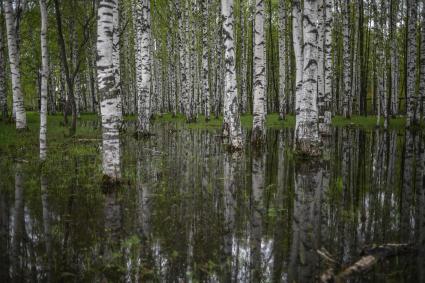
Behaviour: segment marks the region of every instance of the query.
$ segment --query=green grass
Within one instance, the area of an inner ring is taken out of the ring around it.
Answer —
[[[68,128],[62,125],[63,117],[60,115],[53,115],[48,117],[48,141],[49,145],[67,144],[77,142],[81,139],[95,139],[100,137],[100,126],[96,130],[90,125],[86,126],[85,124],[91,121],[97,121],[100,119],[94,114],[82,114],[78,120],[76,136],[70,137]],[[28,131],[20,133],[15,130],[14,124],[10,123],[0,122],[0,146],[4,149],[10,147],[38,147],[39,114],[35,112],[27,112]],[[175,117],[168,113],[155,117],[153,123],[178,123],[184,125],[192,129],[216,129],[221,128],[223,120],[221,116],[217,118],[213,117],[207,122],[203,115],[198,116],[197,123],[186,123],[185,115],[179,114]],[[332,125],[336,127],[355,127],[371,129],[376,127],[376,116],[354,116],[350,119],[346,119],[340,116],[333,117]],[[287,116],[285,120],[280,120],[278,114],[272,113],[267,116],[266,121],[267,128],[293,128],[295,125],[295,116]],[[401,117],[390,120],[390,128],[395,129],[403,129],[405,126],[405,118]],[[241,122],[243,128],[250,128],[252,124],[253,115],[241,115]],[[126,116],[125,120],[129,121],[137,119],[133,116]],[[383,119],[381,119],[381,126],[383,126]]]
[[[332,123],[334,127],[357,127],[367,129],[375,128],[377,124],[377,116],[354,116],[350,119],[347,119],[341,116],[337,116],[333,118]],[[295,116],[290,115],[285,118],[285,120],[280,120],[278,113],[273,113],[266,116],[266,127],[271,128],[291,128],[295,127]],[[217,118],[214,117],[208,121],[206,121],[204,116],[200,114],[196,123],[189,123],[187,124],[189,128],[199,128],[203,129],[214,128],[221,128],[223,120],[221,116]],[[184,115],[178,114],[175,118],[170,114],[164,114],[164,115],[156,117],[155,122],[167,122],[186,123]],[[405,126],[405,117],[398,117],[390,120],[389,127],[392,129],[403,129]],[[252,124],[253,115],[241,115],[241,125],[245,128],[250,128]],[[384,120],[382,117],[380,121],[380,126],[383,128]]]

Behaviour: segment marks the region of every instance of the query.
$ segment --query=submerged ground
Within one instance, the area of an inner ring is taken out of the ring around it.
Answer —
[[[107,280],[111,282],[133,281],[208,282],[314,282],[330,266],[318,255],[317,250],[327,251],[336,262],[335,269],[342,269],[358,259],[363,248],[374,244],[411,243],[415,252],[404,256],[388,258],[366,273],[354,278],[352,282],[425,282],[425,134],[421,131],[404,131],[402,119],[393,120],[390,130],[375,129],[375,118],[334,119],[333,135],[324,141],[322,158],[308,161],[298,159],[293,153],[293,117],[283,122],[274,115],[268,117],[267,144],[261,151],[250,148],[250,117],[243,117],[245,148],[239,155],[227,153],[220,135],[220,120],[187,125],[181,117],[173,119],[168,115],[156,119],[153,125],[154,137],[138,141],[133,138],[134,122],[130,117],[122,137],[123,184],[118,191],[105,193],[101,187],[100,123],[93,115],[82,115],[76,137],[68,137],[66,128],[60,126],[61,116],[49,116],[48,135],[49,158],[43,166],[38,163],[38,118],[34,112],[28,116],[30,131],[17,135],[12,125],[0,124],[0,281],[64,281],[79,282]]]

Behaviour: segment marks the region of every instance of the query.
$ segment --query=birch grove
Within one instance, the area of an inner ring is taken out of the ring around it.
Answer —
[[[335,123],[357,123],[360,115],[368,118],[378,127],[389,128],[400,123],[408,127],[417,128],[425,116],[424,49],[424,11],[422,1],[407,0],[339,1],[326,0],[314,1],[239,1],[232,3],[210,0],[156,1],[115,0],[118,8],[113,10],[112,60],[114,81],[118,92],[117,103],[121,108],[119,120],[124,120],[126,115],[137,115],[135,127],[125,128],[141,137],[155,136],[153,122],[169,114],[175,119],[183,117],[186,123],[217,126],[217,118],[227,142],[235,148],[242,148],[241,135],[245,126],[253,145],[260,145],[266,143],[267,129],[270,125],[292,127],[299,146],[312,153],[317,151],[309,148],[320,143],[321,138],[332,135]],[[88,114],[100,114],[102,96],[97,75],[97,26],[96,17],[99,4],[94,0],[87,0],[84,4],[77,1],[54,0],[52,9],[47,8],[47,17],[55,19],[55,26],[49,27],[46,56],[42,55],[44,48],[31,49],[35,42],[27,36],[35,31],[29,23],[39,12],[37,3],[19,0],[2,0],[0,42],[0,95],[2,121],[8,121],[9,115],[15,120],[17,129],[26,128],[26,112],[40,112],[42,125],[46,123],[44,112],[48,114],[62,113],[61,126],[70,127],[70,136],[78,136],[77,125]],[[49,77],[43,80],[43,61],[29,62],[32,55],[48,59]],[[45,127],[41,126],[40,140],[44,140]],[[315,22],[309,26],[303,20],[312,18]],[[317,32],[317,38],[310,35]]]

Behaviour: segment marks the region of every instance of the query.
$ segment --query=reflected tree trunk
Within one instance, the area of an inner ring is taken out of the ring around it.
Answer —
[[[18,161],[15,165],[15,194],[14,207],[12,216],[13,218],[11,227],[13,232],[12,236],[11,249],[11,270],[10,270],[12,279],[16,281],[22,281],[25,277],[25,262],[26,258],[27,257],[23,258],[24,242],[25,227],[24,212],[24,201],[23,172],[22,164]]]
[[[416,229],[416,237],[415,241],[418,246],[417,264],[418,276],[418,282],[425,282],[425,136],[422,132],[420,143],[420,149],[418,158],[419,166],[416,167],[421,169],[417,170],[416,203],[416,221],[415,225]]]
[[[118,197],[116,192],[111,193],[107,193],[105,196],[104,209],[104,226],[105,240],[102,244],[102,259],[104,267],[102,282],[114,281],[120,278],[120,273],[114,274],[115,269],[114,262],[116,260],[113,255],[117,253],[122,254],[121,247],[121,234],[123,218],[121,205],[119,202]]]
[[[47,282],[52,282],[52,276],[53,268],[52,263],[53,259],[52,248],[51,222],[50,217],[50,209],[48,197],[48,185],[47,178],[44,174],[40,177],[41,189],[41,193],[43,225],[44,240],[45,248],[46,262],[44,267],[44,271],[47,276]]]
[[[290,282],[314,282],[315,274],[318,268],[319,260],[316,250],[320,248],[321,243],[320,236],[321,214],[321,202],[323,191],[323,172],[322,165],[316,160],[300,161],[296,163],[295,182],[295,193],[293,219],[293,232],[288,277]]]
[[[263,201],[263,197],[265,186],[265,154],[260,151],[252,152],[252,188],[251,205],[250,248],[250,277],[252,282],[262,282],[262,243],[263,223],[262,219],[264,212]]]
[[[237,156],[227,152],[224,157],[224,191],[223,195],[224,203],[224,259],[224,263],[223,282],[235,282],[235,276],[238,275],[234,273],[235,269],[234,248],[235,250],[235,236],[234,229],[235,231],[236,197],[237,190],[236,173]]]
[[[400,229],[402,242],[410,242],[411,238],[411,221],[412,217],[411,212],[411,205],[413,201],[414,181],[414,175],[415,141],[415,135],[413,131],[407,130],[405,132],[405,138],[403,163],[402,172],[402,182],[400,216],[401,227]]]
[[[9,274],[10,263],[9,259],[10,247],[10,217],[9,202],[6,193],[0,188],[0,281],[5,282],[10,282],[11,280]]]

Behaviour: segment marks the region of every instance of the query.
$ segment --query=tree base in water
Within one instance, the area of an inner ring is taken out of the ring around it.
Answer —
[[[109,193],[114,191],[120,187],[122,183],[120,179],[116,178],[113,178],[107,175],[103,175],[102,180],[102,185],[101,183],[102,191],[105,193]]]
[[[295,153],[299,156],[312,157],[316,157],[321,156],[322,152],[319,141],[306,139],[298,139],[297,141],[296,139]]]

